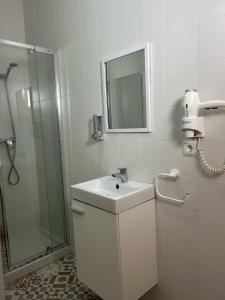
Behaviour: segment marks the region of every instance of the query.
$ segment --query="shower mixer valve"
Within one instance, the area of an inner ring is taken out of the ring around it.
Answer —
[[[10,150],[15,149],[15,137],[10,137],[10,138],[6,140],[6,143]]]
[[[7,145],[10,149],[14,149],[15,147],[15,137],[9,137],[11,138],[0,139],[0,144],[4,144],[3,143]]]

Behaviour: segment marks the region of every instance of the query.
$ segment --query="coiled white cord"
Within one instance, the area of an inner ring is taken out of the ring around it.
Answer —
[[[200,139],[199,137],[197,144],[197,149],[199,156],[201,168],[202,167],[209,175],[214,176],[212,175],[217,176],[223,174],[225,171],[225,163],[222,167],[218,168],[213,167],[207,160],[206,156],[203,149],[201,148],[200,147]]]

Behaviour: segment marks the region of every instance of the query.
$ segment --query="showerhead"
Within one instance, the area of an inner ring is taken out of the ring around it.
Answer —
[[[5,79],[6,80],[7,79],[12,68],[16,67],[19,65],[17,63],[13,62],[11,62],[8,67],[7,72],[4,74],[0,74],[0,79]]]
[[[12,61],[9,65],[9,66],[6,73],[6,77],[7,79],[12,68],[16,67],[19,65],[17,63],[13,62]]]
[[[5,81],[8,77],[10,72],[13,67],[17,67],[19,65],[17,63],[13,62],[11,62],[8,67],[7,72],[4,74],[0,74],[0,79],[5,79]]]

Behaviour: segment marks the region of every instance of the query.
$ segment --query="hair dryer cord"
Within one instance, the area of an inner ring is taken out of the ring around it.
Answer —
[[[217,176],[223,174],[225,171],[225,163],[222,167],[218,168],[213,167],[207,160],[206,156],[203,149],[201,148],[200,147],[200,139],[199,137],[197,144],[197,150],[199,155],[200,163],[201,167],[210,175],[213,176]]]

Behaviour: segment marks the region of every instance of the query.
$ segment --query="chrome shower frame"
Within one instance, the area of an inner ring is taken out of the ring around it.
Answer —
[[[8,283],[18,278],[22,275],[24,275],[37,269],[56,259],[57,258],[62,257],[71,252],[70,237],[68,209],[68,205],[66,199],[65,178],[65,159],[62,155],[63,146],[60,141],[62,171],[63,175],[63,183],[64,199],[65,221],[65,242],[64,246],[60,249],[44,257],[33,262],[18,268],[14,270],[9,270],[9,272],[5,274],[5,281]],[[40,47],[40,46],[17,42],[0,38],[0,45],[6,46],[10,46],[23,49],[32,52],[52,55],[54,59],[55,82],[56,90],[57,107],[58,121],[58,126],[60,130],[59,122],[61,115],[61,96],[59,66],[59,61],[58,50],[54,50],[49,48]],[[4,204],[3,197],[0,197],[1,204],[2,208],[2,212],[5,217],[5,208]],[[8,230],[6,220],[5,221],[5,227],[6,244],[7,242]],[[0,144],[6,141],[0,138]],[[59,129],[59,135],[61,132]],[[0,183],[0,189],[1,187],[1,181]],[[10,247],[7,244],[6,247]]]

